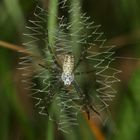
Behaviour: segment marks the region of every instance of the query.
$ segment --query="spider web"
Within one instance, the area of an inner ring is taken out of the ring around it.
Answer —
[[[55,40],[54,45],[51,46],[48,41],[48,31],[47,27],[48,23],[48,17],[49,15],[46,10],[37,5],[34,12],[34,18],[31,20],[29,20],[29,25],[25,27],[27,30],[25,34],[25,40],[23,44],[27,50],[27,51],[31,52],[31,55],[24,56],[20,58],[20,68],[23,72],[23,81],[26,85],[26,89],[30,90],[31,96],[34,100],[35,107],[38,112],[43,115],[48,116],[49,119],[57,123],[59,130],[65,133],[69,133],[72,129],[73,126],[78,126],[78,116],[79,112],[84,111],[83,109],[84,103],[82,103],[74,87],[72,85],[69,89],[65,88],[61,80],[61,70],[56,64],[56,58],[62,63],[63,59],[63,55],[69,53],[74,53],[75,49],[72,49],[72,45],[76,44],[74,47],[80,51],[79,57],[75,55],[76,62],[77,66],[75,72],[80,74],[75,76],[76,81],[78,82],[81,89],[85,94],[90,101],[90,105],[91,103],[101,115],[106,109],[108,111],[109,104],[113,99],[117,92],[113,85],[121,81],[117,76],[121,71],[110,65],[115,61],[114,52],[115,54],[114,47],[116,46],[106,46],[105,43],[106,39],[102,38],[103,34],[100,30],[100,25],[95,25],[85,13],[79,15],[79,19],[76,19],[71,23],[70,18],[66,16],[74,12],[74,10],[67,0],[62,0],[58,5],[58,6],[62,12],[60,13],[67,13],[64,15],[55,15],[57,22],[57,29],[49,31],[49,35]],[[94,73],[85,74],[82,75],[87,68],[91,71],[94,71]],[[72,30],[74,26],[78,26],[80,30]],[[75,2],[75,6],[81,10],[80,6]],[[73,40],[73,37],[77,37],[79,40]],[[97,115],[93,114],[92,117],[97,117]],[[91,86],[90,86],[86,84],[91,83]]]

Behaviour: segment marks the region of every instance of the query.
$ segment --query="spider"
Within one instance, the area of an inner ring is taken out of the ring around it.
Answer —
[[[66,53],[61,56],[63,56],[63,60],[61,65],[58,61],[60,59],[56,57],[58,56],[56,55],[52,58],[54,58],[54,62],[59,69],[60,67],[61,76],[61,80],[63,83],[63,84],[65,87],[66,88],[70,87],[72,84],[75,89],[83,105],[83,109],[86,113],[89,120],[90,118],[90,110],[91,110],[96,113],[96,114],[100,116],[100,114],[90,102],[87,97],[86,93],[83,92],[80,87],[78,83],[75,78],[75,75],[80,75],[94,72],[94,70],[89,71],[85,72],[75,72],[76,68],[77,68],[84,57],[84,53],[81,54],[79,61],[78,61],[76,65],[75,62],[74,55],[71,53]],[[52,93],[49,98],[48,96],[49,99],[50,100],[54,100],[53,99],[54,94],[55,95],[52,91]],[[49,69],[44,65],[40,64],[38,64],[42,67],[46,69]],[[49,46],[49,50],[53,53],[51,48]],[[52,102],[48,103],[50,104]],[[47,108],[48,104],[46,107]],[[52,98],[50,99],[50,98],[51,97]],[[49,116],[49,113],[48,114]]]
[[[42,45],[44,40],[45,44],[45,48],[47,43],[47,51],[45,52],[49,52],[52,58],[54,64],[50,65],[42,64],[43,63],[38,63],[38,65],[47,70],[51,73],[54,74],[52,82],[47,83],[46,86],[49,86],[50,89],[47,92],[46,96],[44,100],[45,108],[46,113],[47,111],[47,115],[49,115],[48,109],[53,101],[54,95],[55,97],[56,92],[53,92],[57,89],[58,90],[64,87],[65,89],[69,89],[69,87],[70,87],[74,88],[80,99],[83,109],[87,114],[88,119],[90,119],[90,112],[91,110],[100,116],[100,114],[91,103],[90,101],[87,93],[83,91],[76,79],[75,76],[78,75],[82,76],[81,75],[94,72],[96,71],[92,70],[85,72],[78,72],[76,71],[78,67],[81,63],[88,55],[86,54],[88,50],[92,46],[96,47],[94,43],[90,42],[91,39],[92,41],[92,35],[96,35],[98,36],[94,38],[95,42],[100,42],[101,46],[104,42],[105,41],[99,39],[102,34],[103,33],[97,33],[97,31],[100,26],[93,26],[93,22],[91,22],[87,23],[89,18],[84,14],[82,14],[80,18],[82,22],[78,22],[78,24],[82,26],[78,31],[70,33],[73,23],[68,23],[68,19],[63,16],[57,18],[59,21],[58,29],[54,29],[54,33],[53,31],[49,32],[46,28],[44,30],[44,26],[47,23],[46,18],[47,20],[46,15],[47,15],[46,11],[41,8],[38,5],[34,14],[37,19],[34,21],[30,20],[31,26],[26,28],[28,28],[33,33],[29,34],[25,34],[32,39],[32,40],[27,43],[26,42],[27,47],[32,47],[34,42]],[[81,45],[82,47],[85,46],[82,51],[78,60],[77,62],[74,56],[74,55],[70,49],[71,49],[72,37],[74,36],[78,36],[80,37],[77,44]],[[49,37],[47,36],[51,36],[56,40],[53,47],[49,41]],[[80,36],[76,34],[79,32],[83,32]],[[91,32],[85,32],[85,30],[90,30],[93,29]],[[60,51],[55,50],[55,47],[58,47]],[[64,51],[60,50],[64,47]],[[39,91],[44,92],[38,89],[37,93]],[[50,66],[54,66],[55,63],[55,68]],[[62,5],[62,9],[66,9],[63,7]],[[74,23],[77,23],[76,20]],[[44,80],[43,78],[43,82],[45,83]],[[33,50],[34,52],[34,47]],[[60,83],[61,80],[61,85]]]

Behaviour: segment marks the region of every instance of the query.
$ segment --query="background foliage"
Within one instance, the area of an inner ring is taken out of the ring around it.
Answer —
[[[45,118],[34,113],[33,106],[30,100],[27,95],[28,93],[23,89],[23,85],[20,82],[20,72],[16,68],[18,67],[19,55],[16,51],[13,51],[10,49],[0,47],[0,52],[0,120],[0,140],[39,140],[68,139],[75,140],[80,139],[87,140],[96,139],[101,140],[105,139],[110,140],[139,140],[140,138],[139,134],[140,130],[140,85],[139,87],[140,79],[140,70],[139,68],[140,60],[127,60],[129,59],[122,60],[118,60],[115,65],[120,68],[123,72],[120,76],[122,81],[118,89],[118,93],[115,100],[112,105],[112,121],[109,122],[109,126],[104,128],[99,126],[95,126],[94,123],[88,123],[85,119],[81,119],[82,125],[80,130],[76,130],[76,132],[71,136],[58,133],[55,129],[55,126]],[[104,31],[109,44],[116,44],[117,46],[116,51],[118,56],[123,56],[140,57],[140,1],[136,0],[116,0],[118,1],[110,0],[106,1],[98,0],[82,0],[81,3],[84,11],[98,24],[102,24],[102,31]],[[26,0],[2,0],[0,3],[0,40],[21,46],[23,40],[22,38],[22,34],[24,31],[25,24],[32,15],[36,3],[32,0],[24,1]],[[49,1],[45,0],[42,0],[44,6],[48,7]],[[57,1],[56,0],[52,0],[54,3],[48,8],[53,9]],[[4,45],[0,42],[0,46]]]

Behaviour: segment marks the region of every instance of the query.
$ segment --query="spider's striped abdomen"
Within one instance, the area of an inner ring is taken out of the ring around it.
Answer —
[[[74,59],[73,55],[66,54],[65,56],[64,54],[64,59],[62,67],[63,71],[62,76],[61,77],[64,83],[64,85],[68,85],[67,86],[71,84],[71,83],[74,79],[74,73],[73,75],[74,65]]]
[[[74,59],[73,55],[68,55],[68,54],[64,56],[63,67],[63,72],[66,74],[72,74],[74,67]]]

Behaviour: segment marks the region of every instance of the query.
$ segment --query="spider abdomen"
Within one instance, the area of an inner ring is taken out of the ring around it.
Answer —
[[[74,73],[73,75],[74,65],[74,59],[73,55],[66,54],[65,56],[64,54],[64,59],[62,67],[63,71],[62,76],[61,77],[64,83],[64,85],[65,85],[69,86],[74,79]]]
[[[64,56],[63,67],[63,72],[67,74],[71,74],[73,72],[74,66],[74,59],[73,55],[68,55],[68,54]]]

